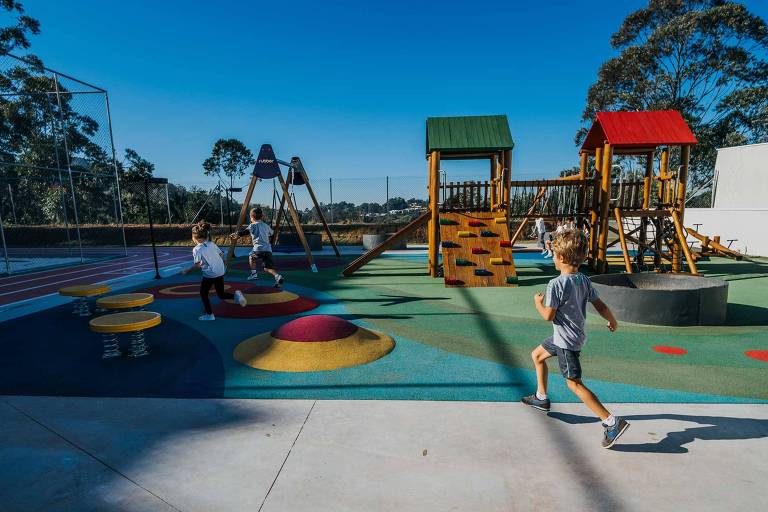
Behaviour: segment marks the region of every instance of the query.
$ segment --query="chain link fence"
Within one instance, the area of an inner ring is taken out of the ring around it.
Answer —
[[[6,54],[0,56],[0,238],[1,248],[0,273],[8,274],[45,267],[84,262],[127,254],[122,226],[120,192],[112,137],[108,98],[106,91],[66,75]]]

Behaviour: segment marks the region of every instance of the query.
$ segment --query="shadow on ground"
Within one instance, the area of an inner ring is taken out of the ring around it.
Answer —
[[[726,417],[720,416],[705,416],[662,413],[658,414],[623,416],[629,421],[664,420],[682,421],[696,423],[703,426],[689,428],[679,431],[668,432],[664,438],[657,442],[637,444],[618,444],[611,448],[615,451],[649,453],[665,453],[674,454],[687,453],[689,449],[684,446],[698,439],[706,441],[721,440],[737,440],[758,439],[768,437],[768,420],[764,419]],[[556,412],[549,412],[549,417],[571,424],[597,423],[599,420],[595,417]]]

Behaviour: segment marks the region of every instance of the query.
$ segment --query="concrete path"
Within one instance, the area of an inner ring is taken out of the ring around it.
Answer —
[[[655,510],[768,510],[768,405],[615,404],[614,412],[628,416],[632,426],[613,451],[600,448],[601,429],[579,404],[557,405],[549,415],[512,403],[351,401],[207,400],[0,397],[0,511],[334,511],[368,511]]]

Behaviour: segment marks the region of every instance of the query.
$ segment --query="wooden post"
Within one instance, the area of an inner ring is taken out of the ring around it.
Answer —
[[[669,207],[669,178],[668,174],[669,154],[669,148],[664,148],[661,154],[660,173],[659,171],[660,178],[659,197],[660,201],[664,207]]]
[[[592,270],[597,270],[597,244],[599,228],[597,220],[599,215],[600,195],[600,183],[602,168],[602,148],[597,147],[595,151],[595,171],[592,186],[593,187],[592,202],[590,213],[590,229],[589,252],[589,265]]]
[[[437,151],[432,151],[429,159],[430,171],[430,205],[431,217],[429,227],[429,254],[428,258],[429,266],[429,275],[433,277],[438,277],[439,273],[439,186],[440,153]]]
[[[632,268],[625,236],[621,215],[620,209],[618,207],[614,209],[614,215],[616,219],[617,223],[617,230],[619,235],[619,239],[622,250],[626,273],[632,273]]]
[[[493,154],[490,158],[490,181],[491,185],[490,196],[491,204],[490,206],[492,210],[494,209],[497,201],[497,197],[496,190],[494,184],[497,177],[496,175],[497,169],[497,156]]]
[[[256,184],[259,178],[255,176],[252,176],[251,180],[241,207],[241,210],[235,230],[235,232],[239,232],[245,221]],[[237,239],[230,241],[230,245],[228,251],[226,261],[226,267],[228,268],[234,255],[235,248],[237,241]]]
[[[612,160],[613,152],[612,148],[609,143],[605,143],[602,157],[602,167],[600,185],[600,212],[599,221],[600,225],[598,245],[598,256],[597,271],[602,273],[607,271],[607,247],[611,181]]]
[[[677,178],[677,190],[674,191],[675,198],[672,207],[677,213],[673,215],[673,219],[682,226],[684,225],[684,217],[690,152],[690,145],[681,145],[681,160]],[[682,269],[682,263],[680,257],[680,251],[682,250],[684,254],[689,251],[685,239],[685,231],[680,227],[678,240],[674,247],[673,260],[673,270],[677,272]],[[690,255],[686,253],[687,260]]]
[[[678,211],[674,209],[671,209],[671,215],[674,223],[677,236],[676,245],[679,246],[685,256],[687,263],[692,274],[698,275],[698,271],[689,248],[685,241],[685,232],[683,229],[682,219],[681,219]],[[676,273],[680,269],[675,269]]]
[[[504,162],[503,171],[504,175],[503,184],[503,193],[505,208],[507,212],[509,212],[510,204],[510,199],[511,177],[512,170],[511,166],[512,162],[512,154],[511,150],[505,150],[503,153]]]
[[[313,202],[317,211],[322,224],[337,257],[340,257],[340,253],[329,227],[323,214],[319,203],[310,184],[308,177],[304,169],[300,167],[299,171],[306,186],[311,199]]]
[[[278,175],[279,182],[283,191],[284,199],[296,229],[297,233],[305,251],[310,268],[312,272],[317,272],[317,268],[315,264],[314,259],[305,236],[301,223],[292,201],[289,195],[287,185],[281,174]]]
[[[642,209],[646,210],[650,209],[652,190],[653,177],[654,151],[649,151],[646,155],[646,166],[643,184],[643,196]],[[638,237],[642,244],[637,249],[637,255],[636,259],[638,264],[638,268],[642,269],[644,262],[645,245],[647,242],[647,234],[649,223],[649,219],[645,217],[640,218],[641,230]]]
[[[504,157],[503,152],[499,152],[496,161],[496,181],[495,185],[496,189],[496,202],[492,209],[496,210],[499,208],[503,200],[503,173],[504,165],[503,161]]]
[[[583,208],[586,197],[586,192],[584,185],[580,185],[578,190],[577,199],[577,219],[576,217],[577,226],[581,224]],[[583,181],[586,177],[588,162],[588,154],[585,152],[580,152],[580,166],[579,179]]]
[[[274,221],[273,232],[270,243],[273,245],[277,245],[279,241],[279,238],[281,230],[281,224],[283,217],[285,214],[284,210],[285,206],[285,195],[281,195],[280,204]]]

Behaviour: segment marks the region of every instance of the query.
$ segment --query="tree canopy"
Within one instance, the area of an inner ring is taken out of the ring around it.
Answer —
[[[629,14],[611,39],[611,46],[620,53],[600,66],[596,82],[589,89],[582,118],[583,126],[576,134],[576,144],[582,143],[588,127],[598,111],[615,110],[651,110],[674,109],[680,111],[696,135],[700,144],[693,149],[691,164],[691,178],[694,185],[705,183],[713,174],[717,147],[768,141],[768,63],[765,58],[768,47],[768,28],[764,20],[754,15],[742,4],[724,0],[649,0],[648,6]]]
[[[210,156],[203,163],[204,175],[220,177],[225,176],[229,179],[230,186],[234,186],[235,179],[243,176],[247,168],[254,164],[255,160],[251,151],[240,141],[236,139],[220,139],[215,142]]]

